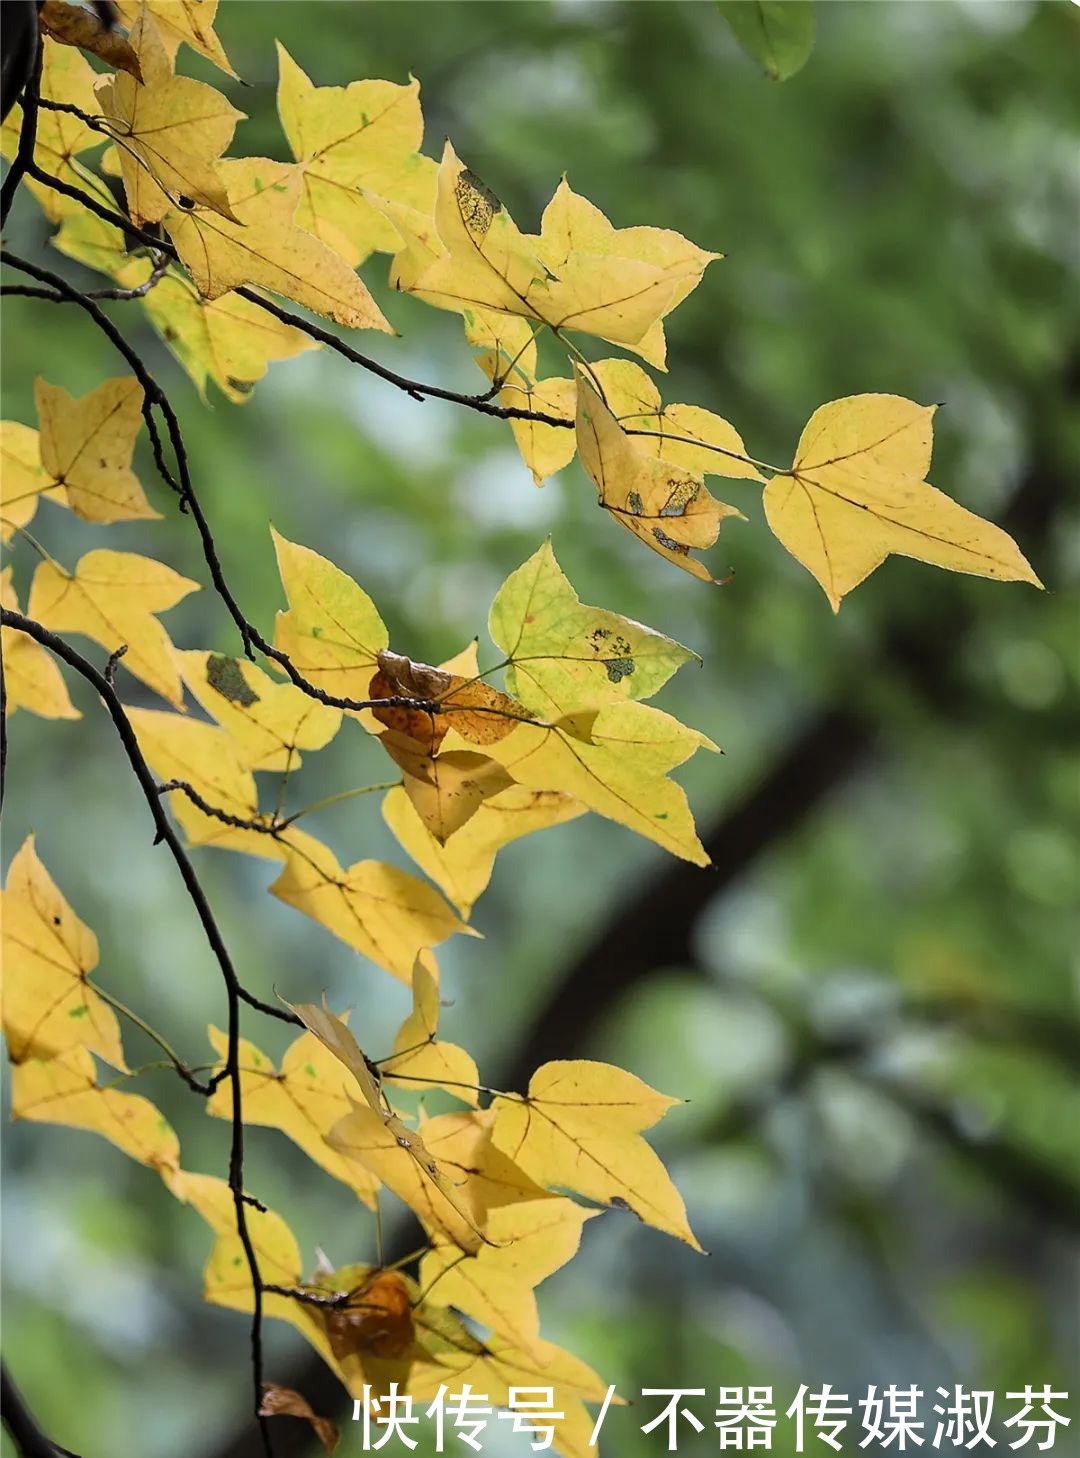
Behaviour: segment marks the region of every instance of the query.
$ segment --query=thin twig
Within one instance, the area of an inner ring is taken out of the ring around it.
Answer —
[[[238,1236],[245,1254],[253,1286],[253,1307],[250,1337],[255,1412],[260,1408],[262,1385],[262,1282],[258,1259],[248,1227],[243,1185],[244,1131],[242,1107],[242,1083],[239,1068],[240,1007],[243,991],[229,952],[190,859],[164,811],[152,771],[143,756],[136,735],[113,685],[94,665],[63,640],[37,622],[11,610],[3,608],[0,623],[25,634],[75,670],[97,690],[118,733],[153,820],[158,841],[168,846],[225,982],[228,1008],[228,1037],[225,1069],[231,1085],[232,1108],[229,1186],[233,1196]],[[268,1456],[271,1452],[270,1437],[263,1418],[259,1419]]]

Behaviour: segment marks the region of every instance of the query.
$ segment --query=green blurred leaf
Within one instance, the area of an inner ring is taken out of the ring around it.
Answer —
[[[786,80],[795,74],[805,65],[813,48],[815,20],[812,0],[718,0],[719,8],[743,49],[762,65],[767,75],[774,80]]]

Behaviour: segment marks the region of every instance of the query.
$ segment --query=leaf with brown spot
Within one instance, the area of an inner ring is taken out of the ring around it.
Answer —
[[[81,399],[74,399],[62,388],[38,378],[34,384],[40,431],[40,454],[43,471],[65,491],[65,504],[83,520],[102,523],[157,517],[131,467],[135,443],[142,426],[143,389],[133,376],[107,380]]]
[[[691,549],[703,550],[715,544],[723,519],[743,513],[711,496],[700,474],[637,447],[638,437],[629,437],[585,374],[578,370],[576,435],[580,459],[598,491],[600,503],[624,527],[663,557],[702,580],[716,581],[702,563],[689,555]]]

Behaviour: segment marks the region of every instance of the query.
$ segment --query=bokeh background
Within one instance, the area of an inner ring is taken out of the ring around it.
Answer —
[[[817,404],[866,390],[940,402],[932,479],[973,509],[1009,524],[1049,590],[966,579],[893,558],[833,616],[819,588],[770,538],[750,483],[715,483],[751,520],[726,526],[712,563],[735,577],[711,591],[652,556],[603,516],[577,464],[538,492],[501,423],[402,395],[323,351],[274,366],[243,408],[200,400],[132,304],[114,306],[181,409],[196,479],[239,599],[265,630],[281,600],[266,523],[334,558],[377,599],[399,647],[434,662],[483,629],[492,592],[547,534],[582,597],[657,626],[701,652],[660,701],[725,746],[682,774],[717,869],[686,867],[592,816],[506,849],[473,919],[486,938],[444,948],[445,1033],[467,1043],[496,1084],[556,1055],[606,1057],[689,1102],[657,1136],[710,1260],[613,1212],[587,1226],[581,1256],[540,1291],[545,1330],[627,1393],[650,1387],[772,1384],[783,1407],[803,1381],[861,1395],[869,1382],[973,1387],[1076,1386],[1080,1138],[1075,1007],[1080,790],[1077,760],[1077,219],[1080,10],[1068,3],[825,3],[810,64],[783,86],[765,80],[710,3],[226,3],[217,27],[240,75],[238,153],[287,156],[274,108],[276,35],[318,83],[420,77],[432,156],[445,135],[530,230],[563,171],[618,224],[659,223],[727,255],[671,320],[669,399],[699,402],[732,419],[757,457],[784,461]],[[200,1218],[102,1140],[58,1128],[22,1125],[4,1130],[4,1356],[51,1435],[85,1457],[247,1458],[246,1320],[200,1303],[200,1273],[211,1239]],[[225,1017],[218,975],[103,715],[75,682],[81,724],[14,719],[5,862],[32,828],[50,871],[102,942],[101,978],[196,1062],[209,1054],[204,1027]],[[270,864],[210,851],[198,861],[249,987],[352,1004],[367,1048],[380,1050],[407,1009],[405,990],[270,896]],[[121,367],[89,323],[52,307],[4,301],[4,417],[32,422],[35,372],[79,395]],[[337,1263],[372,1257],[372,1230],[361,1207],[272,1130],[249,1134],[249,1185]],[[385,259],[363,269],[403,339],[361,341],[399,370],[458,388],[481,385],[454,318],[385,292]],[[187,1167],[224,1172],[227,1130],[162,1072],[139,1080],[177,1125]],[[370,799],[328,809],[312,824],[346,863],[373,854],[405,864]],[[305,767],[298,801],[385,776],[374,747],[348,730]],[[157,492],[165,522],[112,528],[111,545],[158,555],[203,581],[193,530]],[[235,652],[238,644],[209,590],[167,617],[176,641]],[[643,1404],[609,1417],[603,1450],[637,1458],[666,1449]],[[270,1330],[268,1375],[322,1393],[299,1337]],[[102,534],[47,506],[34,528],[68,565]],[[9,237],[86,283],[90,279],[51,250],[35,204],[19,200]],[[713,1452],[717,1437],[684,1429],[679,1451]],[[281,1423],[281,1451],[311,1451],[297,1424]],[[275,1054],[286,1039],[250,1018],[245,1028]],[[1077,1407],[1055,1451],[1080,1453]],[[23,547],[13,557],[22,594],[33,566]],[[772,1448],[792,1452],[793,1430],[780,1424]],[[228,85],[187,53],[185,70]],[[126,1031],[133,1062],[155,1052]]]

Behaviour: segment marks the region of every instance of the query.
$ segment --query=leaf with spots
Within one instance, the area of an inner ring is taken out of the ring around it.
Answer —
[[[711,497],[700,474],[637,447],[637,438],[629,437],[586,376],[578,371],[576,435],[580,459],[598,491],[600,503],[620,524],[660,555],[702,580],[715,581],[703,563],[690,555],[691,550],[703,550],[714,545],[724,518],[741,515],[740,511]]]
[[[296,769],[302,762],[299,750],[319,750],[333,739],[341,725],[342,710],[319,703],[292,684],[276,681],[251,662],[194,650],[179,653],[180,672],[185,684],[204,710],[225,730],[239,760],[247,769],[285,771]]]
[[[764,490],[764,505],[769,526],[782,545],[819,581],[833,608],[891,554],[905,555],[957,572],[1042,585],[1012,539],[1002,529],[976,516],[924,480],[931,460],[933,409],[896,396],[868,394],[837,400],[819,408],[804,429],[791,471],[774,475]]]
[[[678,1237],[696,1250],[702,1250],[688,1225],[684,1204],[660,1160],[641,1136],[680,1101],[658,1093],[633,1075],[614,1066],[586,1060],[548,1062],[533,1074],[525,1098],[498,1097],[495,1101],[494,1143],[542,1185],[565,1187],[599,1203],[628,1209],[645,1223]]]
[[[9,716],[21,707],[44,718],[57,719],[76,719],[82,717],[71,702],[64,680],[55,659],[36,641],[17,630],[4,627],[0,631],[6,700],[4,711]],[[12,568],[6,567],[0,571],[0,606],[18,613],[19,606],[12,582]]]
[[[662,365],[662,318],[696,285],[707,262],[718,255],[708,254],[676,235],[649,228],[615,230],[599,210],[577,198],[589,211],[589,227],[575,237],[565,224],[566,199],[557,193],[546,213],[541,237],[521,234],[499,199],[483,181],[463,165],[447,141],[440,166],[433,229],[426,227],[417,209],[406,209],[398,224],[407,261],[395,270],[394,283],[437,307],[453,310],[490,309],[531,319],[552,329],[586,332],[638,350]]]
[[[395,253],[401,244],[395,228],[364,194],[391,195],[397,204],[430,214],[435,204],[437,165],[418,151],[424,134],[418,83],[413,77],[406,86],[380,80],[358,80],[347,86],[316,87],[278,41],[279,78],[277,104],[282,126],[302,175],[302,195],[296,218],[298,225],[316,236],[355,267],[375,251]]]
[[[302,180],[298,167],[257,157],[221,163],[220,174],[229,198],[229,214],[197,203],[191,208],[176,202],[163,214],[163,223],[200,293],[210,301],[244,285],[252,285],[280,295],[349,328],[393,332],[365,285],[344,259],[294,222]]]
[[[34,836],[27,837],[11,862],[2,899],[3,1026],[10,1060],[46,1059],[79,1046],[93,1052],[119,1070],[127,1070],[116,1015],[87,980],[99,962],[98,942],[93,932],[77,917],[36,853]]]
[[[98,1084],[93,1057],[86,1046],[73,1046],[48,1059],[30,1058],[12,1067],[11,1110],[13,1120],[26,1120],[65,1125],[98,1133],[135,1160],[165,1173],[178,1169],[179,1145],[176,1135],[155,1105],[145,1097]]]
[[[64,503],[82,519],[102,523],[160,517],[150,505],[132,467],[135,442],[143,423],[143,391],[137,380],[130,376],[107,380],[82,399],[73,399],[65,390],[38,378],[35,391],[40,431],[40,459],[46,477],[64,490]]]
[[[550,720],[624,701],[648,698],[660,688],[680,666],[696,656],[676,642],[628,618],[583,604],[558,565],[549,543],[544,545],[505,581],[492,606],[489,621],[491,637],[511,662],[507,670],[507,688],[535,715]]]

